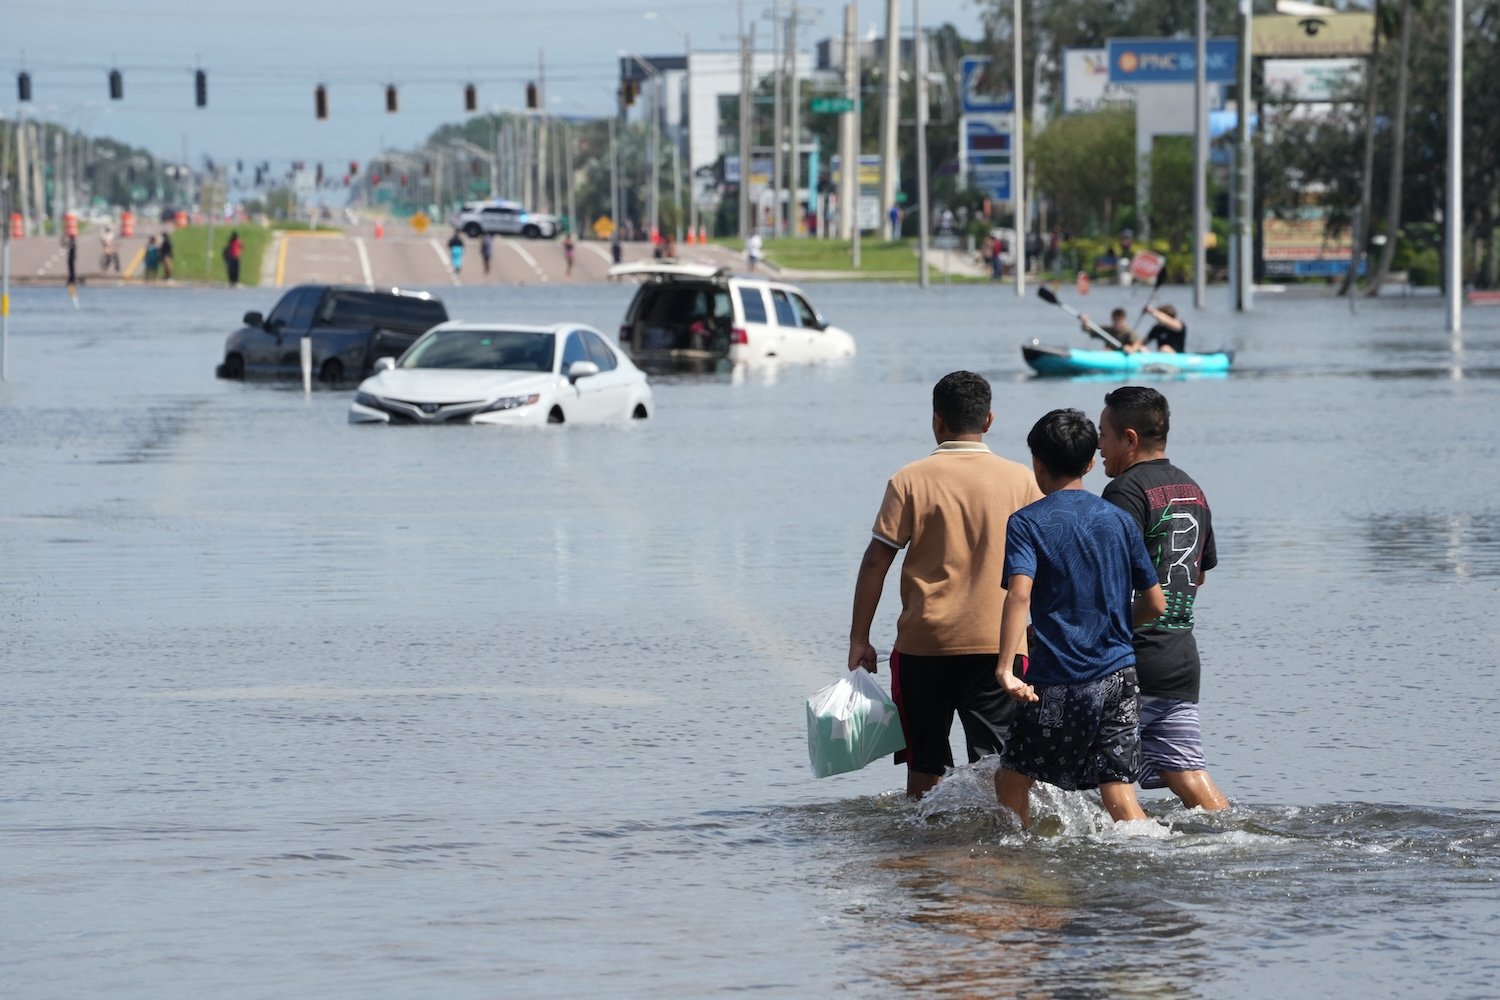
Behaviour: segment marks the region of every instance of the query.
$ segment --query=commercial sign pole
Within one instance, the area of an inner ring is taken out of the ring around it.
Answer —
[[[886,226],[892,206],[896,204],[897,187],[896,180],[899,169],[897,157],[897,124],[899,108],[900,38],[898,14],[900,0],[886,0],[887,9],[884,95],[880,138],[881,146],[879,227]]]
[[[927,45],[920,19],[920,0],[913,0],[915,84],[915,112],[917,148],[917,178],[919,205],[918,213],[919,253],[919,286],[925,289],[929,284],[928,261],[928,243],[930,226],[929,209],[927,146]]]
[[[1462,219],[1462,129],[1463,35],[1464,9],[1463,0],[1450,0],[1450,35],[1448,117],[1448,170],[1445,215],[1447,310],[1447,327],[1449,332],[1456,335],[1461,331]]]
[[[1193,194],[1194,212],[1194,306],[1202,310],[1206,305],[1206,246],[1205,231],[1208,226],[1206,203],[1206,171],[1208,158],[1207,113],[1207,55],[1206,0],[1196,0],[1196,40],[1194,118],[1195,149]]]

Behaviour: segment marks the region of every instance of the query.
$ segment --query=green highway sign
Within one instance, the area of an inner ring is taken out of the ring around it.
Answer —
[[[840,114],[856,110],[856,102],[853,98],[841,97],[815,97],[810,100],[810,109],[813,114]]]

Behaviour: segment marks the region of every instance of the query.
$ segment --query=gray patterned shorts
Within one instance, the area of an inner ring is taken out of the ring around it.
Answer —
[[[1134,783],[1141,761],[1137,674],[1133,665],[1096,681],[1035,687],[1040,701],[1023,705],[1001,758],[1003,767],[1066,790],[1092,789],[1109,782]]]

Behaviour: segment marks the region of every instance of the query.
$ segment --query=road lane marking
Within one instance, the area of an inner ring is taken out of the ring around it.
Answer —
[[[593,242],[583,241],[581,245],[595,254],[603,261],[607,264],[613,266],[614,262],[612,256],[596,245]]]
[[[146,250],[143,245],[132,257],[124,271],[122,277],[127,280],[133,277],[134,272],[142,263],[144,259]]]
[[[550,280],[534,257],[522,246],[517,242],[509,240],[501,240],[502,244],[516,251],[544,283]]]
[[[436,238],[431,238],[427,241],[439,259],[444,270],[448,272],[452,284],[456,286],[461,284],[458,274],[454,273],[451,268],[451,255],[443,245],[439,244]]]
[[[288,246],[290,241],[284,233],[279,240],[279,248],[277,258],[275,277],[275,286],[279,288],[284,287],[285,268]]]
[[[370,261],[363,237],[356,237],[354,242],[359,258],[365,284],[373,287],[374,283]]]

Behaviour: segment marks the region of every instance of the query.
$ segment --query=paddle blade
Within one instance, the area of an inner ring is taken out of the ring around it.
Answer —
[[[1057,297],[1052,290],[1041,284],[1038,288],[1038,294],[1040,298],[1049,303],[1055,305],[1059,304]]]

